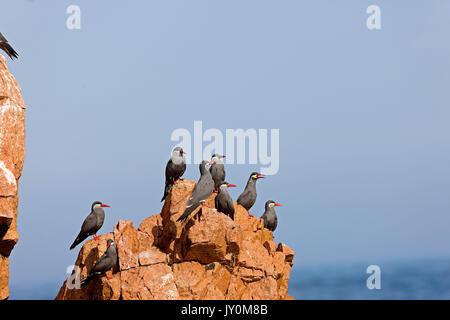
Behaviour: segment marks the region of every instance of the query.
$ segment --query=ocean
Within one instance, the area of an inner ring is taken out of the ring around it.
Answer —
[[[315,299],[349,300],[358,299],[368,300],[379,299],[395,300],[438,299],[450,299],[450,259],[431,259],[429,260],[417,260],[397,262],[387,262],[379,265],[380,269],[380,289],[369,290],[367,286],[367,280],[370,275],[365,272],[369,264],[351,264],[347,265],[310,267],[295,266],[295,272],[291,273],[289,284],[289,294],[298,300],[302,299],[306,300]]]

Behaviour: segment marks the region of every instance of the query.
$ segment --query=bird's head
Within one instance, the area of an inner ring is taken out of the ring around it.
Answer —
[[[94,201],[91,207],[91,210],[94,210],[95,208],[104,207],[110,207],[109,205],[103,204],[103,203],[99,201],[95,201],[95,203]]]
[[[112,239],[108,239],[107,242],[107,247],[111,247],[110,246],[115,244],[113,240]]]
[[[224,181],[224,182],[221,183],[220,188],[225,188],[225,189],[229,187],[237,187],[237,186],[233,184],[229,184],[229,183]]]
[[[210,161],[203,160],[200,164],[199,166],[200,172],[201,173],[205,172],[205,170],[207,170],[212,164],[216,164],[214,163],[216,162]]]
[[[267,201],[265,205],[266,209],[272,208],[276,206],[282,206],[282,204],[278,203],[274,202],[276,201],[270,200],[268,201]]]
[[[172,153],[173,156],[184,156],[185,152],[181,147],[178,147],[174,148],[174,149]]]
[[[262,178],[265,178],[265,175],[261,174],[257,172],[253,172],[250,176],[250,179],[248,180],[253,180],[255,181]]]
[[[225,155],[213,154],[211,160],[212,161],[217,163],[218,162],[222,159],[226,157]]]

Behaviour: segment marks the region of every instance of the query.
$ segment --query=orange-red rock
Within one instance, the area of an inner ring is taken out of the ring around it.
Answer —
[[[129,300],[170,300],[179,299],[178,291],[174,281],[174,279],[171,267],[165,264],[154,264],[156,265],[144,266],[133,269],[125,270],[121,272],[121,281],[122,299]]]
[[[8,287],[9,271],[9,261],[7,257],[0,255],[0,294],[3,299],[7,298],[9,295]]]
[[[119,263],[121,270],[126,270],[131,268],[135,268],[139,266],[139,261],[140,243],[138,239],[138,232],[133,226],[132,221],[126,221],[120,220],[114,228],[114,237],[117,247]]]
[[[197,262],[189,261],[190,262],[175,263],[173,266],[173,271],[175,282],[177,288],[181,299],[190,299],[192,300],[197,299],[203,295],[203,292],[208,282],[205,277],[206,273],[205,266]]]
[[[168,258],[166,254],[162,252],[159,248],[154,245],[154,237],[145,232],[135,229],[131,221],[120,220],[118,224],[114,228],[114,237],[118,250],[118,255],[120,270],[125,270],[142,266],[160,263],[166,263]]]
[[[9,255],[17,242],[19,237],[17,231],[18,181],[21,175],[25,156],[25,105],[21,95],[21,90],[16,80],[8,70],[6,60],[1,54],[0,57],[0,254],[1,258],[0,267],[0,300],[5,299],[9,297],[8,281],[9,275]]]
[[[236,221],[212,208],[204,207],[197,209],[186,223],[175,222],[185,209],[185,204],[195,185],[193,181],[180,181],[172,190],[167,198],[161,214],[147,217],[136,230],[130,221],[120,220],[111,234],[103,235],[99,242],[88,241],[81,250],[76,263],[81,269],[81,274],[85,275],[104,250],[102,246],[108,237],[113,237],[117,245],[119,261],[112,280],[102,277],[80,290],[69,289],[64,284],[56,299],[191,299],[195,300],[248,299],[287,299],[288,282],[295,252],[283,244],[277,245],[273,240],[273,233],[264,228],[262,219],[249,218],[244,209],[236,205]],[[207,201],[210,206],[214,205],[214,194]]]
[[[282,252],[285,256],[285,261],[291,266],[292,266],[295,254],[295,251],[290,248],[286,245],[282,243],[279,243],[277,250],[278,252]]]
[[[256,282],[252,282],[247,285],[245,290],[241,298],[243,300],[263,300],[278,299],[280,298],[278,293],[277,284],[276,280],[271,277],[266,277]]]
[[[202,208],[198,213],[198,220],[191,220],[185,226],[181,234],[181,249],[180,256],[182,260],[194,260],[204,264],[208,264],[214,262],[230,262],[233,256],[237,254],[241,239],[239,235],[240,227],[226,215],[209,208]]]
[[[162,224],[162,219],[161,215],[157,214],[159,215],[154,215],[147,218],[141,223],[138,229],[138,230],[143,232],[150,236],[150,240],[155,246],[158,246],[159,238],[161,237],[163,229]]]
[[[227,300],[240,300],[246,289],[246,287],[244,283],[240,277],[236,275],[233,275],[230,279],[229,285],[227,290],[226,297]]]

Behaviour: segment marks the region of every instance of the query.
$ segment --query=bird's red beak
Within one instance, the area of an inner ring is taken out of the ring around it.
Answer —
[[[226,156],[224,155],[220,155],[219,158],[226,158]]]
[[[215,164],[215,161],[211,161],[210,160],[209,165],[211,165]]]
[[[179,153],[183,154],[187,154],[186,153],[183,149],[179,151],[181,152]]]
[[[237,186],[233,184],[229,184],[226,186],[231,187],[237,187]]]
[[[101,207],[111,207],[109,205],[103,204],[102,203]]]
[[[112,244],[109,243],[107,243],[107,247],[108,247]]]
[[[282,206],[282,204],[278,203],[274,203],[274,206]]]
[[[257,179],[264,178],[265,178],[265,175],[261,174],[258,173],[257,175]]]

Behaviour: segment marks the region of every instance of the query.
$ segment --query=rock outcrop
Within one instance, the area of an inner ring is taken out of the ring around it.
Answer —
[[[25,155],[25,105],[21,95],[21,90],[17,82],[8,70],[6,60],[1,54],[0,57],[0,300],[8,298],[9,294],[8,282],[9,278],[9,258],[10,254],[18,240],[18,236],[16,224],[17,218],[18,194],[18,180],[21,176]]]
[[[66,280],[55,299],[127,299],[191,299],[195,300],[204,299],[214,300],[225,299],[293,299],[287,294],[289,277],[295,253],[292,249],[281,243],[277,245],[273,240],[273,233],[263,227],[263,220],[258,218],[248,218],[245,209],[235,203],[235,221],[214,209],[214,194],[206,201],[211,208],[203,207],[196,210],[189,221],[184,224],[175,221],[185,209],[185,204],[195,185],[194,181],[181,181],[173,187],[165,202],[161,213],[149,217],[136,229],[130,221],[119,221],[112,232],[101,236],[99,240],[89,240],[83,246],[75,263],[84,278],[100,256],[105,252],[107,239],[112,239],[116,242],[118,253],[118,264],[108,275],[113,278],[101,277],[82,289],[70,288],[67,283],[72,283],[72,276]]]

